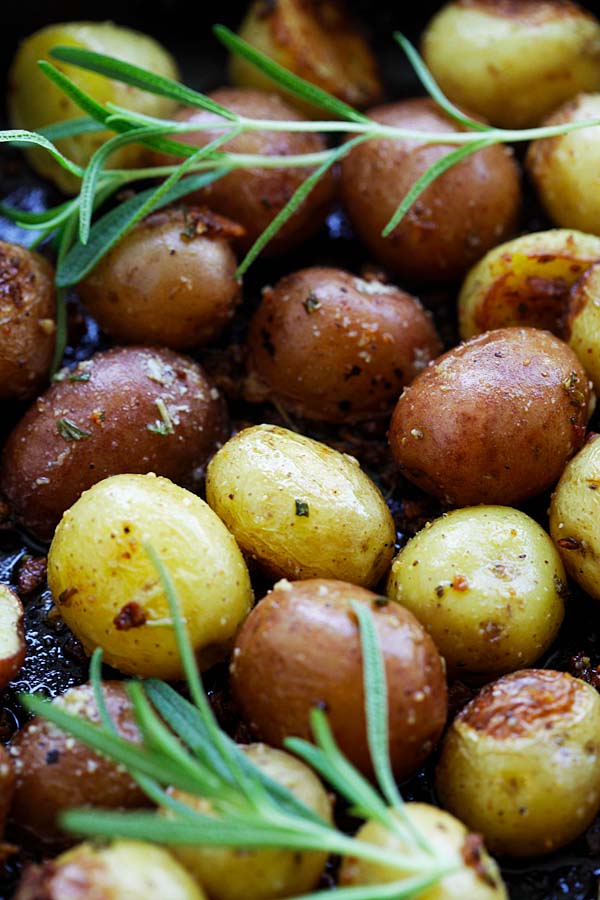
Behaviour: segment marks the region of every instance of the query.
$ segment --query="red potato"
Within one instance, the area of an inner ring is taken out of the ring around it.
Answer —
[[[24,661],[26,653],[25,635],[23,621],[24,612],[22,604],[17,594],[6,585],[0,583],[0,689],[4,688],[18,673]]]
[[[10,756],[4,746],[0,745],[0,839],[4,834],[5,824],[7,819],[14,791],[15,779],[15,774],[13,764]]]

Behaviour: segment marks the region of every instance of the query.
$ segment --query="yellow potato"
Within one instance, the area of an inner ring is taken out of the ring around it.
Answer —
[[[508,326],[530,326],[551,331],[562,337],[562,324],[569,302],[569,289],[588,267],[600,259],[600,238],[571,229],[553,229],[525,235],[500,245],[488,252],[469,272],[462,286],[458,303],[460,335],[465,340],[483,332]]]
[[[560,104],[581,91],[597,89],[600,85],[600,25],[593,15],[575,4],[561,0],[511,0],[505,3],[494,0],[454,0],[433,17],[424,34],[422,43],[424,58],[435,79],[450,99],[478,113],[495,125],[511,128],[534,126]]]
[[[37,64],[38,60],[49,60],[101,105],[110,102],[147,115],[166,117],[176,108],[176,102],[129,86],[50,58],[50,50],[57,46],[78,47],[110,55],[145,68],[157,74],[176,79],[178,75],[176,63],[168,52],[154,39],[141,33],[106,22],[72,22],[50,25],[28,37],[21,45],[13,61],[9,76],[8,106],[12,127],[35,130],[56,122],[63,122],[83,115],[82,110],[43,74]],[[27,150],[28,161],[38,173],[50,179],[65,193],[77,193],[81,181],[66,171],[42,149]],[[59,140],[56,145],[64,154],[79,165],[85,166],[95,150],[113,133],[102,130]],[[112,168],[134,167],[142,162],[145,152],[141,145],[130,144],[122,148],[110,157],[109,163]]]
[[[520,511],[501,506],[480,506],[456,510],[432,522],[411,539],[394,560],[387,590],[391,598],[410,610],[429,632],[447,664],[450,676],[487,676],[509,672],[533,664],[555,639],[564,616],[565,573],[558,553],[549,537],[535,521]]]
[[[48,556],[48,582],[61,616],[90,653],[97,645],[103,648],[106,662],[123,672],[143,677],[179,679],[183,674],[168,604],[157,573],[143,545],[151,545],[171,574],[200,668],[207,668],[227,655],[238,629],[251,609],[252,595],[248,572],[235,540],[202,499],[164,478],[149,475],[119,475],[108,478],[86,491],[64,515],[57,528]]]
[[[573,286],[570,292],[568,311],[566,322],[566,340],[577,356],[593,384],[596,394],[600,396],[600,264],[593,264]]]
[[[244,552],[274,576],[297,579],[332,578],[367,587],[374,585],[387,570],[392,557],[395,533],[393,520],[380,492],[353,457],[340,453],[319,442],[276,426],[258,425],[244,430],[229,440],[213,458],[207,470],[206,493],[208,503],[232,532]]]

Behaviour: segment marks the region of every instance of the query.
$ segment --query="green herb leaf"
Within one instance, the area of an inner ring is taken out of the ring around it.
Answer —
[[[71,420],[67,418],[60,418],[57,422],[57,430],[63,439],[68,442],[84,440],[92,436],[91,432],[86,431],[80,428]]]
[[[79,178],[83,177],[83,169],[65,156],[47,139],[43,135],[30,131],[15,129],[17,130],[10,130],[0,131],[0,143],[4,142],[9,143],[26,145],[31,144],[36,145],[46,150],[65,170]]]
[[[55,141],[88,133],[98,132],[105,129],[102,123],[86,116],[69,119],[62,122],[58,122],[40,129],[38,133],[41,134],[49,140]]]
[[[147,425],[147,429],[152,432],[166,436],[175,433],[175,430],[167,408],[162,398],[158,398],[155,402],[161,418],[160,421]]]
[[[299,517],[309,517],[309,506],[308,502],[300,499],[295,499],[295,515]]]

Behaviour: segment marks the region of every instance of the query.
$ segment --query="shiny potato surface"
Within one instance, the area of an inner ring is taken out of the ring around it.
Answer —
[[[309,893],[318,883],[327,861],[328,853],[316,851],[296,851],[283,848],[265,849],[246,848],[242,854],[237,847],[174,846],[172,852],[213,900],[272,900]],[[331,800],[322,783],[310,768],[294,756],[263,744],[250,744],[242,748],[252,763],[265,774],[292,792],[297,798],[326,822],[332,823]],[[171,796],[205,815],[214,814],[210,801],[172,789]]]
[[[56,531],[48,556],[48,583],[61,616],[90,654],[98,645],[103,649],[105,662],[127,674],[172,680],[183,678],[183,670],[168,602],[159,574],[145,548],[152,547],[171,575],[199,667],[204,670],[227,656],[239,627],[250,611],[253,597],[247,568],[235,540],[203,500],[164,478],[148,475],[118,475],[93,485],[64,515]]]
[[[50,25],[29,36],[18,49],[9,73],[8,106],[12,127],[32,130],[82,116],[81,109],[43,74],[38,65],[39,60],[50,60],[50,49],[60,45],[80,48],[100,52],[148,69],[156,74],[177,80],[178,72],[174,59],[156,40],[142,33],[107,22],[70,22]],[[52,59],[53,64],[100,104],[111,102],[139,113],[159,117],[168,117],[176,107],[175,101],[149,93]],[[38,173],[51,180],[65,193],[78,193],[82,180],[63,169],[46,151],[37,148],[27,151],[28,161]],[[80,166],[85,166],[93,154],[114,133],[109,131],[84,133],[57,141],[57,146],[67,157]],[[132,143],[116,151],[109,159],[109,168],[134,167],[144,162],[146,152],[141,145]]]
[[[593,384],[596,395],[600,395],[600,265],[596,263],[586,270],[570,290],[565,327],[565,339],[578,357],[582,365]]]
[[[104,330],[116,340],[125,343],[156,344],[174,349],[202,347],[217,337],[232,317],[240,297],[240,283],[235,276],[237,261],[228,241],[242,232],[238,226],[204,208],[176,208],[153,213],[140,223],[112,249],[77,288],[88,311]]]
[[[496,863],[487,853],[479,835],[470,834],[463,824],[446,812],[427,804],[410,802],[405,805],[405,812],[410,821],[432,849],[446,859],[451,859],[456,870],[442,878],[432,886],[419,893],[420,900],[508,900],[508,895]],[[380,862],[350,857],[343,857],[339,880],[340,886],[379,885],[410,877],[410,873],[400,866],[390,866]],[[384,848],[390,852],[412,856],[415,850],[377,821],[369,820],[359,829],[356,839]]]
[[[24,661],[26,653],[26,647],[23,620],[24,613],[23,606],[16,592],[7,585],[0,582],[0,690],[4,688],[18,673]]]
[[[54,349],[56,325],[55,320],[55,304],[54,273],[51,265],[38,253],[18,245],[0,241],[0,399],[16,398],[23,399],[31,397],[44,383],[48,377]]]
[[[419,177],[434,163],[453,149],[450,145],[428,145],[412,140],[384,138],[366,142],[353,148],[342,161],[340,186],[343,203],[358,237],[377,260],[402,277],[427,282],[451,281],[458,278],[489,249],[509,237],[516,227],[520,201],[519,171],[510,151],[503,147],[495,146],[480,151],[439,176],[417,199],[405,217],[388,237],[384,238],[381,233],[399,205]],[[374,108],[368,113],[374,120],[385,125],[416,129],[420,131],[452,133],[463,129],[447,116],[430,99],[412,99]]]
[[[429,632],[446,662],[451,677],[471,678],[498,675],[531,665],[547,650],[557,636],[564,614],[565,572],[559,555],[550,538],[536,522],[522,512],[505,507],[482,506],[456,510],[432,522],[411,539],[394,560],[387,588],[388,596],[410,610]]]
[[[254,0],[240,26],[239,36],[288,70],[355,107],[363,108],[380,101],[383,92],[375,57],[350,15],[345,5],[337,0],[278,0],[270,5],[258,0]],[[290,93],[283,90],[271,79],[236,53],[230,59],[231,81],[238,87],[250,87],[279,92],[292,104],[298,106],[315,119],[326,116],[322,108],[309,105]]]
[[[108,808],[134,808],[149,805],[146,795],[123,769],[42,719],[36,718],[26,724],[15,734],[10,746],[10,753],[16,774],[16,787],[11,810],[11,818],[28,841],[47,847],[60,847],[73,842],[73,838],[60,828],[57,819],[61,812],[72,807],[93,806]],[[121,737],[140,744],[140,736],[134,720],[132,707],[122,683],[115,681],[104,681],[102,690],[107,707]],[[53,704],[72,714],[98,724],[100,719],[91,685],[87,684],[69,690],[55,699]]]
[[[107,476],[124,472],[156,472],[190,488],[199,485],[202,467],[225,434],[226,415],[221,397],[194,361],[168,350],[133,347],[113,349],[96,354],[73,369],[62,373],[62,380],[50,387],[31,407],[12,432],[0,460],[0,487],[9,501],[17,520],[38,538],[49,540],[63,512],[73,504],[84,490]]]
[[[454,348],[431,364],[403,393],[392,416],[389,435],[393,458],[407,478],[450,505],[462,506],[480,503],[513,505],[541,492],[558,480],[568,460],[583,442],[588,418],[589,388],[586,374],[571,349],[550,333],[530,328],[509,328],[488,332]]]
[[[272,575],[293,578],[338,578],[368,587],[377,583],[391,563],[395,535],[393,519],[380,492],[353,457],[338,452],[319,442],[277,426],[260,425],[247,428],[230,439],[212,459],[207,471],[206,492],[208,503],[231,531],[245,554]]]
[[[409,611],[366,590],[344,582],[321,579],[295,582],[282,581],[260,602],[240,630],[232,657],[231,684],[243,715],[259,738],[274,746],[281,746],[288,735],[311,739],[309,720],[311,707],[320,706],[327,711],[329,722],[343,753],[364,773],[373,775],[365,730],[362,658],[358,626],[350,601],[368,605],[373,613],[384,661],[389,693],[390,757],[395,776],[400,780],[415,772],[432,750],[444,727],[447,711],[445,668],[433,641]]]
[[[441,345],[430,316],[415,298],[396,287],[376,281],[366,281],[340,269],[314,266],[286,276],[273,287],[264,288],[261,303],[251,322],[247,342],[249,372],[266,391],[294,413],[312,419],[345,423],[389,413],[402,389],[441,351]]]
[[[553,229],[522,236],[492,249],[469,272],[462,286],[458,302],[460,335],[465,340],[486,331],[509,326],[529,326],[548,330],[560,337],[564,337],[564,322],[569,306],[569,292],[572,286],[592,264],[600,259],[600,238],[570,229]]]
[[[581,91],[597,89],[600,85],[600,25],[592,14],[569,0],[467,0],[455,0],[443,7],[432,19],[423,35],[422,46],[425,61],[438,84],[449,98],[483,116],[495,125],[510,128],[535,126],[558,106]]]
[[[237,242],[241,250],[247,250],[266,229],[312,170],[307,167],[249,168],[235,170],[194,194],[192,198],[240,224],[246,232]],[[298,246],[317,231],[323,222],[333,198],[335,183],[334,176],[328,172],[262,252],[263,256],[276,255]],[[321,152],[327,148],[324,139],[315,133],[252,131],[233,138],[218,149],[236,154],[257,154],[277,157]],[[224,87],[209,93],[209,97],[233,112],[251,119],[302,121],[305,117],[276,94],[250,89]],[[176,120],[188,123],[223,123],[222,118],[206,111],[185,107],[173,115]],[[178,141],[200,147],[222,135],[222,128],[177,134]],[[171,160],[156,154],[155,160],[159,165]]]

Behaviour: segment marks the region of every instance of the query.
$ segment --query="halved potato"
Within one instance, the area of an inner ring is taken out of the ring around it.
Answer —
[[[4,688],[16,675],[24,662],[26,651],[25,636],[23,622],[24,613],[22,604],[18,596],[8,585],[0,583],[0,689]]]

